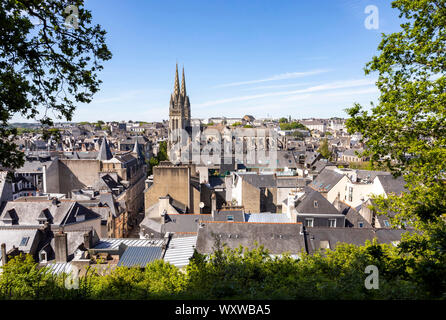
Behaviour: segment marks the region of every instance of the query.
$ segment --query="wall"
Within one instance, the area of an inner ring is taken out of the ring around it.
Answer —
[[[153,169],[154,178],[152,186],[145,191],[144,200],[145,198],[145,210],[146,210],[153,205],[158,202],[159,198],[168,195],[172,198],[186,205],[190,210],[190,168],[185,166],[158,166]]]
[[[100,160],[72,160],[64,159],[59,161],[59,193],[65,193],[69,197],[73,189],[78,189],[93,185],[98,181],[99,177],[98,173],[100,172]]]
[[[336,228],[343,227],[345,227],[345,217],[331,217],[329,216],[325,217],[321,217],[303,216],[299,215],[298,214],[297,219],[298,224],[299,222],[305,225],[305,219],[308,218],[312,218],[314,219],[313,224],[314,227],[329,227],[329,219],[336,219]]]
[[[252,212],[253,213],[259,213],[261,209],[261,196],[260,194],[261,190],[242,180],[242,201],[241,205],[243,205],[246,213]]]
[[[59,193],[60,188],[59,177],[59,160],[55,159],[46,169],[46,189],[47,193]]]

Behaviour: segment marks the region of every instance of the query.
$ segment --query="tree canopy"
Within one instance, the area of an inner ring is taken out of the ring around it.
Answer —
[[[29,119],[39,119],[44,127],[53,125],[53,118],[71,120],[75,107],[75,103],[89,103],[99,88],[101,81],[98,77],[98,72],[103,69],[102,63],[112,57],[105,42],[105,31],[98,25],[93,25],[91,12],[85,9],[83,0],[68,1],[36,0],[5,0],[0,2],[0,161],[1,166],[13,168],[23,165],[23,154],[17,150],[13,140],[18,131],[7,124],[16,114]]]
[[[432,249],[438,263],[429,264],[425,274],[426,278],[444,277],[446,257],[446,233],[444,220],[440,217],[446,213],[446,185],[445,181],[446,159],[446,2],[442,0],[396,0],[391,5],[400,11],[400,18],[404,18],[400,31],[383,36],[378,48],[378,53],[365,67],[365,74],[378,73],[377,87],[380,91],[379,102],[366,112],[358,103],[346,111],[351,117],[347,122],[349,133],[360,132],[367,147],[365,154],[370,156],[373,163],[386,166],[395,176],[402,176],[406,182],[407,191],[400,196],[377,197],[375,209],[380,213],[395,212],[396,216],[392,220],[394,225],[411,224],[425,233],[424,237],[405,247],[407,251],[417,254],[419,259],[424,259],[428,253],[424,251],[428,247]],[[443,291],[446,283],[440,281]],[[436,247],[430,243],[439,243]]]

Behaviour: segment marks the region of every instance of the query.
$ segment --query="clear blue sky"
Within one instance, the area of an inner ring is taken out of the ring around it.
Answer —
[[[378,0],[329,0],[299,1],[271,0],[267,1],[219,0],[156,0],[86,0],[86,7],[92,11],[94,22],[101,24],[108,32],[107,41],[114,57],[106,63],[101,75],[104,84],[90,105],[78,105],[73,121],[121,120],[157,121],[168,118],[168,104],[174,81],[175,62],[185,67],[187,90],[190,98],[192,118],[205,118],[213,116],[235,117],[250,114],[257,118],[269,116],[277,117],[290,115],[294,118],[346,116],[344,109],[357,102],[367,105],[378,97],[374,82],[375,75],[365,77],[363,68],[375,53],[382,34],[399,30],[398,12],[390,7],[390,1]],[[367,5],[376,5],[379,10],[379,30],[368,30],[363,22],[368,15],[364,11]]]

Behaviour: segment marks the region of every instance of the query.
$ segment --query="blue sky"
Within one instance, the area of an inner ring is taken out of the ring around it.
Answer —
[[[267,1],[217,0],[156,0],[86,0],[86,7],[92,11],[94,22],[101,24],[108,32],[107,41],[114,58],[107,62],[100,76],[103,81],[101,90],[90,104],[78,105],[73,121],[120,120],[158,121],[168,118],[168,104],[174,81],[175,63],[185,67],[187,88],[193,118],[205,118],[215,116],[237,117],[250,114],[257,118],[287,116],[295,118],[345,116],[344,109],[356,102],[367,105],[379,96],[373,82],[377,75],[365,76],[363,68],[376,52],[382,34],[398,31],[400,22],[397,10],[391,8],[389,0],[327,0],[301,1],[271,0]],[[364,11],[367,5],[376,5],[379,10],[379,30],[367,29],[363,23],[368,15]]]

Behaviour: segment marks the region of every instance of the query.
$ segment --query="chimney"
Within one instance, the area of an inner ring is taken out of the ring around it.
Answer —
[[[217,209],[216,206],[216,194],[214,193],[212,193],[211,200],[211,213],[213,218],[215,217],[216,209]]]
[[[168,196],[164,196],[166,197],[160,197],[159,200],[159,213],[160,217],[163,217],[164,214],[169,212],[168,211],[168,210],[170,202],[170,197]]]
[[[84,247],[87,249],[91,249],[92,245],[92,240],[91,231],[84,233]]]
[[[61,231],[55,234],[55,250],[56,262],[67,262],[68,258],[67,236],[68,235],[62,231],[64,230],[61,230]]]
[[[4,266],[7,262],[6,248],[6,244],[4,243],[2,243],[1,246],[1,251],[2,265]]]
[[[45,195],[47,192],[47,170],[46,165],[43,165],[43,182],[42,180],[43,187],[43,191]]]

